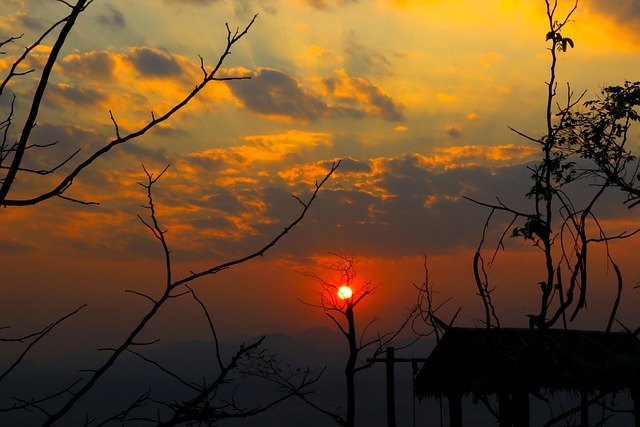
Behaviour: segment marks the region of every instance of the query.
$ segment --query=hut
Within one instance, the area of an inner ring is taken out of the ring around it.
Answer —
[[[446,397],[449,403],[450,427],[462,427],[462,396],[469,395],[479,397],[495,395],[498,402],[497,416],[500,427],[529,427],[529,395],[562,392],[578,393],[581,397],[581,426],[588,426],[588,394],[628,390],[633,398],[634,406],[635,426],[640,426],[640,342],[633,334],[589,331],[557,330],[450,328],[439,341],[416,377],[416,392],[419,397]]]

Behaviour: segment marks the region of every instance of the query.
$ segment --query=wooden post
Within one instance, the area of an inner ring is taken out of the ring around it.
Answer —
[[[512,411],[510,395],[511,394],[507,391],[502,390],[497,392],[498,398],[498,415],[499,427],[512,427]]]
[[[634,405],[633,414],[634,412],[634,426],[636,427],[640,427],[640,393],[637,387],[631,386],[630,390]]]
[[[581,427],[589,427],[589,417],[588,392],[584,389],[580,391],[581,406],[580,404],[581,414]]]
[[[462,427],[462,393],[452,393],[447,396],[449,408],[450,427]]]
[[[428,359],[414,358],[395,358],[394,353],[394,347],[387,347],[386,352],[386,358],[367,358],[367,362],[373,363],[378,362],[385,362],[386,367],[387,387],[387,411],[388,427],[396,427],[395,410],[395,374],[394,369],[395,363],[406,362],[410,362],[415,366],[415,370],[417,370],[417,362],[424,362]],[[415,376],[416,372],[414,370],[414,397],[415,399]]]
[[[387,388],[387,417],[388,427],[396,427],[395,406],[395,377],[394,362],[395,364],[394,355],[394,347],[388,346],[386,349],[386,366]]]
[[[514,427],[529,427],[530,412],[529,403],[529,393],[525,390],[515,390],[512,394],[512,418]]]

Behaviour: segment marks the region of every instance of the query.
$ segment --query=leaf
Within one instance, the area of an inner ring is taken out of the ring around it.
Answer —
[[[555,32],[551,31],[546,34],[546,38],[545,41],[547,41],[553,39],[554,39],[554,33]]]

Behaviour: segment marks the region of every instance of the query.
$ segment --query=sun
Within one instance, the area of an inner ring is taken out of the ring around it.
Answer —
[[[343,286],[338,289],[338,297],[341,299],[350,299],[352,296],[352,291],[350,287],[346,286]]]

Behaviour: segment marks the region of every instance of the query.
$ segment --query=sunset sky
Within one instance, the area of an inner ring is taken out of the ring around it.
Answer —
[[[226,40],[225,25],[244,28],[257,13],[257,21],[225,61],[221,75],[251,75],[251,80],[212,83],[198,98],[168,122],[133,143],[115,149],[76,179],[66,196],[100,203],[88,206],[54,199],[33,207],[11,207],[0,210],[1,322],[23,332],[41,326],[86,302],[89,306],[68,324],[74,339],[95,346],[115,341],[142,313],[148,302],[124,290],[159,293],[163,285],[162,249],[136,216],[147,216],[142,165],[156,173],[172,165],[154,189],[159,219],[167,230],[177,278],[257,250],[295,217],[301,206],[292,194],[304,199],[337,159],[343,161],[302,224],[262,258],[197,282],[196,288],[209,305],[222,336],[298,331],[315,326],[332,326],[324,314],[300,301],[317,303],[317,283],[301,273],[331,274],[319,268],[337,250],[357,257],[360,277],[380,286],[359,308],[361,319],[379,318],[382,331],[398,322],[417,297],[413,285],[424,281],[423,258],[426,254],[437,300],[451,299],[441,313],[446,320],[460,307],[459,325],[472,326],[482,308],[473,283],[472,262],[489,211],[462,198],[523,203],[530,184],[526,165],[536,158],[536,148],[509,128],[537,137],[545,131],[544,110],[550,58],[544,0],[95,0],[77,22],[56,69],[31,142],[43,144],[59,140],[59,146],[38,152],[28,163],[35,168],[53,164],[81,147],[78,162],[114,137],[110,109],[122,132],[133,131],[180,100],[202,79],[199,55],[208,68],[216,62]],[[582,0],[563,34],[573,39],[576,47],[560,55],[558,101],[563,102],[567,81],[573,91],[595,99],[602,87],[640,79],[640,3],[636,0]],[[510,239],[490,272],[503,325],[527,326],[526,314],[535,312],[543,258],[527,244]],[[49,25],[67,12],[63,3],[41,0],[3,0],[0,5],[0,38],[23,34],[0,58],[3,79],[13,59]],[[170,340],[206,337],[206,326],[192,301],[184,299],[168,306],[148,335]],[[640,289],[632,289],[640,279],[636,239],[611,247],[627,281],[620,319],[636,328]],[[603,327],[615,284],[602,254],[593,253],[595,291],[587,315],[575,327]],[[625,209],[614,196],[597,211],[611,230],[632,229],[639,224],[640,211]],[[21,177],[10,198],[26,197],[49,187],[56,177]],[[21,118],[32,96],[34,73],[12,82]],[[49,37],[29,61],[38,71],[53,40]],[[492,233],[500,235],[505,218],[494,218]],[[560,0],[559,19],[574,2]],[[10,97],[4,94],[0,106],[5,117]]]

